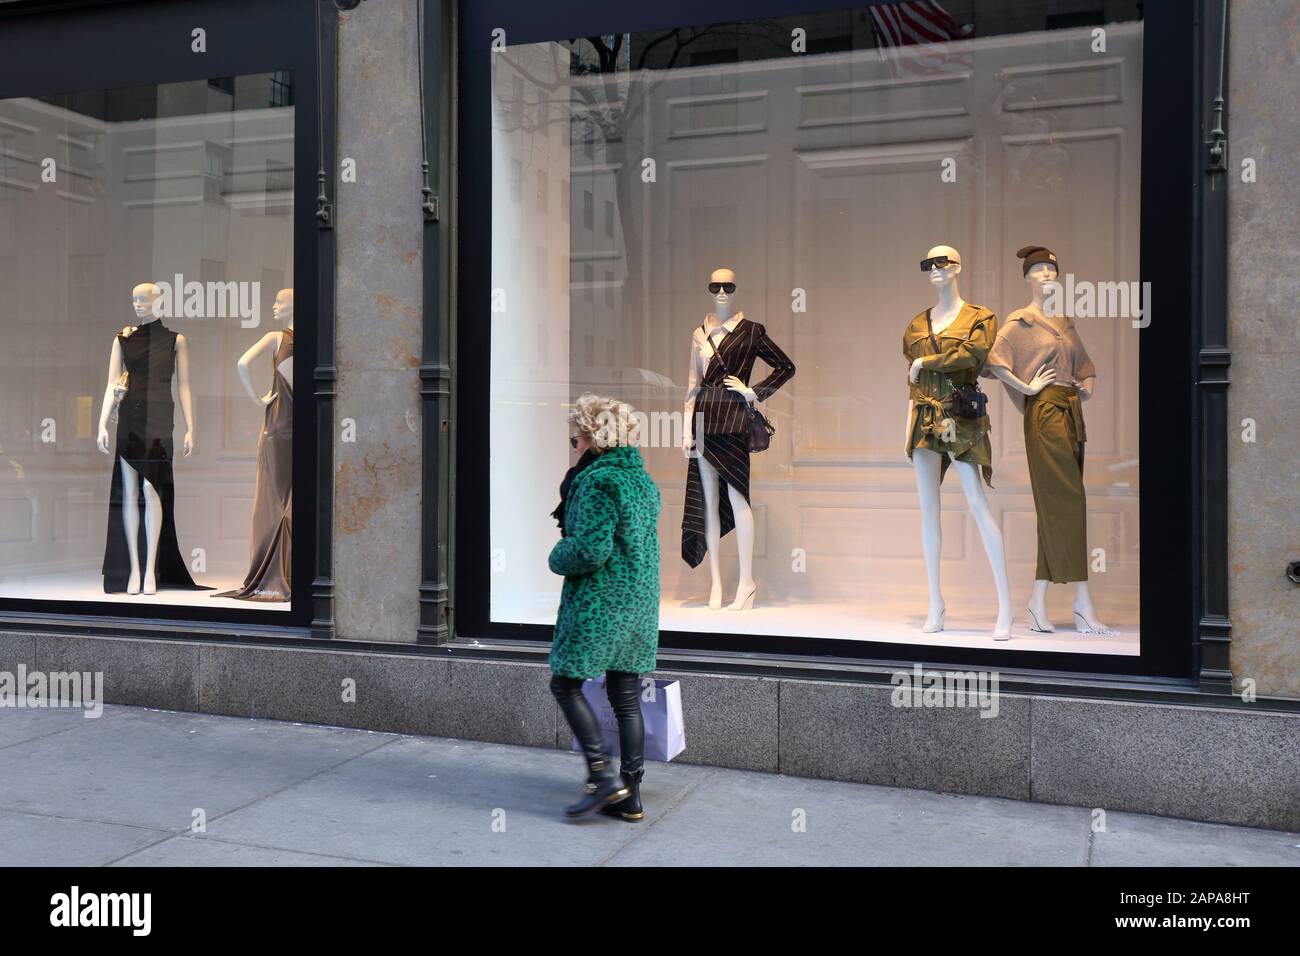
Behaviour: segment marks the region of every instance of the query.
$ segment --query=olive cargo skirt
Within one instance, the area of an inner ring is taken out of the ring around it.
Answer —
[[[1062,583],[1087,580],[1086,502],[1082,474],[1086,437],[1079,393],[1074,387],[1049,385],[1036,395],[1026,396],[1024,416],[1024,435],[1031,485],[1036,509],[1038,545],[1036,579]]]

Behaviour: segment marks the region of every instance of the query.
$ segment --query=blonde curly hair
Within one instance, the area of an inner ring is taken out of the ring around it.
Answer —
[[[611,448],[637,444],[640,427],[640,417],[631,405],[613,398],[584,393],[575,401],[567,420],[581,432],[591,437],[593,448],[599,453]]]

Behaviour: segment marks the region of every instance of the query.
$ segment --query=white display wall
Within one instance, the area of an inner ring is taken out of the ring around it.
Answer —
[[[0,392],[4,472],[0,477],[0,596],[22,598],[248,606],[247,602],[212,598],[209,592],[161,591],[155,595],[103,594],[101,574],[113,456],[94,447],[115,333],[138,321],[130,303],[133,285],[149,281],[260,282],[258,327],[246,327],[241,316],[164,317],[165,326],[187,336],[195,423],[194,454],[182,458],[183,419],[176,403],[175,514],[181,550],[197,581],[221,589],[239,585],[248,570],[256,447],[264,413],[239,384],[236,364],[244,351],[275,326],[270,307],[279,289],[293,285],[294,108],[230,109],[230,99],[248,84],[266,85],[269,75],[234,78],[229,89],[199,81],[142,89],[124,103],[147,97],[162,118],[107,119],[48,100],[0,100],[0,326],[6,343]],[[252,371],[262,391],[270,387],[270,360]],[[43,158],[56,159],[57,180],[41,179]],[[287,609],[287,604],[257,604],[262,609]]]
[[[962,41],[922,64],[872,50],[570,78],[568,47],[541,43],[495,54],[493,287],[507,289],[505,313],[493,315],[493,620],[552,622],[561,580],[543,573],[556,530],[548,518],[568,456],[562,404],[586,390],[615,395],[648,412],[682,409],[691,332],[712,305],[704,288],[714,267],[737,270],[740,308],[763,325],[797,365],[797,375],[767,405],[778,432],[770,450],[752,457],[758,599],[753,612],[709,612],[707,568],[689,569],[678,552],[686,465],[675,446],[642,449],[666,503],[661,521],[664,629],[963,644],[987,641],[996,611],[989,566],[954,475],[944,482],[942,575],[950,622],[942,635],[920,635],[927,597],[914,476],[905,452],[907,387],[901,337],[910,318],[933,303],[933,291],[916,264],[934,244],[952,244],[963,254],[962,294],[1004,317],[1030,298],[1013,251],[1029,243],[1048,245],[1077,280],[1129,281],[1138,279],[1141,23],[1109,25],[1105,55],[1093,52],[1091,30],[1063,30]],[[1099,370],[1094,398],[1086,404],[1089,546],[1106,569],[1090,577],[1098,611],[1117,636],[1028,635],[1023,611],[1035,573],[1036,527],[1019,414],[996,381],[986,380],[993,431],[993,509],[1004,535],[1016,612],[1016,647],[1132,654],[1138,653],[1138,335],[1127,318],[1080,319],[1075,323]],[[533,183],[543,168],[561,180],[568,162],[568,209],[539,206]],[[560,242],[572,255],[568,283],[530,283],[544,247],[551,265]],[[567,354],[538,353],[538,365],[496,363],[538,337],[567,343]],[[1048,606],[1066,623],[1073,587],[1055,586]],[[728,535],[721,548],[728,589],[736,585],[735,541]],[[520,194],[508,193],[514,168],[502,166],[507,157],[519,163]],[[573,141],[562,163],[553,143],[573,129]],[[791,309],[802,289],[807,311]],[[956,182],[940,177],[948,159]]]

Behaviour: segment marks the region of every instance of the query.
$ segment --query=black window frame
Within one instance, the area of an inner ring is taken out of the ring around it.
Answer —
[[[1220,44],[1221,0],[1146,0],[1144,20],[1140,279],[1171,259],[1188,264],[1185,281],[1172,286],[1162,278],[1158,315],[1139,342],[1141,598],[1142,654],[1138,657],[987,648],[973,649],[791,637],[663,631],[660,646],[675,665],[693,660],[779,673],[783,662],[852,670],[897,662],[966,667],[980,665],[1057,681],[1129,679],[1223,692],[1232,687],[1227,667],[1226,536],[1226,366],[1229,360],[1221,299],[1228,266],[1222,236],[1224,187],[1214,197],[1206,190],[1205,111]],[[490,43],[501,28],[511,46],[572,37],[792,16],[843,9],[845,0],[668,0],[649,6],[624,2],[569,2],[537,6],[502,0],[459,3],[457,162],[459,169],[491,169]],[[495,643],[504,655],[529,656],[549,642],[550,626],[495,622],[490,619],[490,488],[483,478],[489,458],[490,429],[460,420],[455,439],[453,599],[456,641],[472,649]],[[483,317],[490,297],[491,179],[476,176],[458,192],[455,403],[478,420],[489,406],[491,326]],[[1172,438],[1165,420],[1159,434],[1147,412],[1159,408],[1185,408],[1184,432]]]
[[[194,0],[183,5],[156,0],[109,0],[100,3],[28,2],[0,4],[0,98],[27,97],[292,71],[295,115],[294,194],[295,374],[293,460],[294,472],[292,598],[290,610],[146,604],[133,608],[118,602],[69,602],[0,597],[0,630],[49,630],[77,633],[129,633],[163,637],[333,637],[331,560],[333,344],[333,236],[330,222],[318,217],[318,170],[333,169],[336,17],[331,0]],[[198,26],[206,31],[206,53],[191,51],[191,31]],[[148,56],[122,56],[121,50],[139,50],[146,43]]]

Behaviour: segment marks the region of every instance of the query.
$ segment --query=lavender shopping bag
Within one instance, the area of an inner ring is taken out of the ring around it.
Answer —
[[[641,679],[640,701],[645,727],[645,759],[667,762],[685,750],[685,737],[680,682],[673,680],[657,680],[646,677]],[[605,676],[584,681],[583,693],[595,713],[602,730],[606,750],[613,756],[620,753],[617,723],[605,690]],[[571,750],[581,751],[577,739],[572,738]]]

